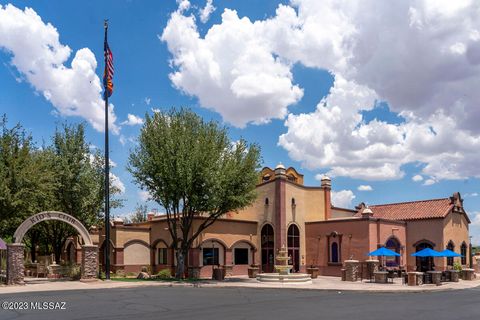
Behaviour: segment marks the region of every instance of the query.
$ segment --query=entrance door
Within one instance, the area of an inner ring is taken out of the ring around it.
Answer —
[[[293,266],[292,268],[292,272],[299,272],[300,268],[300,239],[299,230],[297,226],[293,224],[289,226],[287,238],[288,246],[288,254],[290,258],[290,259],[289,263]]]
[[[273,272],[274,268],[275,261],[274,256],[274,231],[272,225],[266,224],[262,229],[261,233],[261,237],[262,267],[262,272],[269,273]]]
[[[417,271],[424,272],[432,270],[434,269],[433,257],[417,257],[416,259]],[[434,249],[433,248],[433,247],[430,243],[422,242],[416,246],[416,252],[420,251],[426,248]]]

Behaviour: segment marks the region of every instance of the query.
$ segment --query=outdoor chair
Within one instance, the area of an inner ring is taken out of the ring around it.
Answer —
[[[37,264],[36,275],[37,279],[41,273],[43,277],[46,277],[47,275],[47,269],[45,265],[41,263],[39,263]]]

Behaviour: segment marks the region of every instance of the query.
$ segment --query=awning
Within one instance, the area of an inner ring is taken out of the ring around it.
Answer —
[[[413,254],[411,254],[411,256],[420,257],[445,257],[439,252],[429,248],[426,248]]]
[[[368,256],[399,256],[401,255],[397,253],[384,247],[382,247],[378,249],[369,253],[368,252]]]
[[[448,249],[446,249],[440,252],[440,253],[442,257],[461,257],[462,255]]]

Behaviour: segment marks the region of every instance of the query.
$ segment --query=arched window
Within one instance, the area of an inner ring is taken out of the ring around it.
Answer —
[[[391,250],[397,253],[400,253],[400,243],[397,238],[393,237],[390,237],[387,241],[385,245],[386,248]],[[386,257],[386,266],[389,267],[394,267],[399,266],[400,262],[400,257],[396,256],[394,257]]]
[[[293,199],[292,197],[291,202],[292,207],[295,207],[296,206],[296,202],[294,197]]]
[[[271,176],[269,175],[271,174],[265,174],[262,178],[263,182],[269,181]]]
[[[467,263],[467,246],[465,242],[463,242],[461,246],[461,250],[460,254],[462,255],[461,259],[461,263],[462,265],[466,265]]]
[[[294,224],[292,224],[288,229],[287,243],[288,245],[288,254],[290,258],[290,263],[293,267],[293,272],[298,272],[300,269],[300,263],[299,259],[300,255],[300,236],[298,227]]]
[[[269,198],[267,198],[269,197],[265,198],[265,205],[268,206],[269,204]]]
[[[339,261],[338,243],[337,242],[333,242],[331,245],[331,262],[334,263],[338,263]]]
[[[273,272],[274,264],[275,264],[274,257],[274,232],[273,228],[270,224],[266,224],[261,231],[261,241],[262,263],[262,272]]]
[[[453,266],[454,262],[454,258],[452,257],[447,257],[447,266]],[[454,245],[452,241],[450,240],[448,244],[447,245],[446,249],[453,251],[454,251]]]

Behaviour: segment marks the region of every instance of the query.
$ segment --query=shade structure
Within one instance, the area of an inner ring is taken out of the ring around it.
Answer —
[[[378,249],[369,253],[368,252],[368,256],[400,256],[400,254],[388,249],[384,247],[382,247]]]
[[[461,257],[462,255],[448,249],[446,249],[440,252],[440,253],[442,257]]]
[[[5,250],[7,249],[6,244],[0,237],[0,250]]]
[[[420,257],[445,257],[439,252],[429,248],[426,248],[422,250],[415,253],[411,254],[411,256]]]

